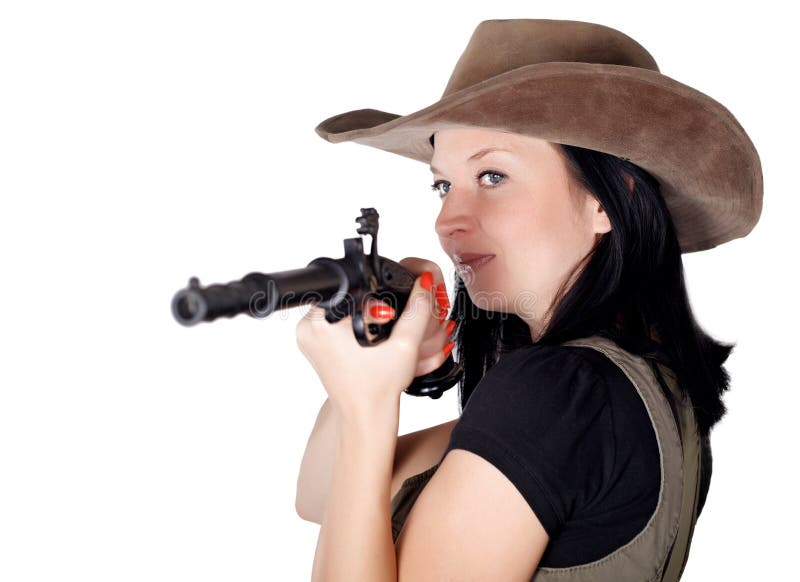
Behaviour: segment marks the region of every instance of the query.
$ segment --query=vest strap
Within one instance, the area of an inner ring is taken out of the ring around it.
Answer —
[[[668,555],[661,582],[676,582],[681,578],[687,562],[697,514],[700,487],[702,463],[700,439],[690,400],[685,400],[678,388],[677,379],[672,371],[659,363],[650,362],[653,371],[667,398],[680,434],[683,455],[684,477],[684,484],[678,532]],[[689,403],[682,406],[676,406],[676,402]],[[666,382],[664,376],[668,376]]]

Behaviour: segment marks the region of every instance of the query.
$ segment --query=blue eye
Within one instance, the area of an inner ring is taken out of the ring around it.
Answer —
[[[448,184],[448,191],[449,189],[449,182],[447,182],[443,180],[439,180],[434,182],[431,186],[431,188],[434,192],[438,193],[440,198],[444,197],[443,196],[442,192],[438,189],[439,185],[444,184]]]
[[[498,184],[502,179],[506,177],[504,174],[495,171],[489,170],[484,170],[475,176],[476,179],[480,179],[485,175],[496,176],[500,178],[497,181],[490,184],[492,187]],[[443,196],[446,192],[443,193],[439,188],[440,185],[445,184],[447,185],[449,190],[450,183],[445,180],[437,180],[430,186],[433,191],[438,193],[440,198],[443,198]]]

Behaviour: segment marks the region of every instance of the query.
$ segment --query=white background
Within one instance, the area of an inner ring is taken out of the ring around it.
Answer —
[[[306,308],[280,312],[263,321],[242,316],[185,329],[171,318],[170,297],[195,274],[205,284],[235,280],[250,272],[302,268],[317,256],[341,257],[361,207],[375,206],[381,214],[380,253],[390,258],[423,257],[438,261],[449,283],[454,272],[432,228],[440,202],[430,190],[431,175],[424,164],[353,143],[332,145],[316,136],[314,126],[333,114],[368,107],[406,115],[437,101],[476,24],[490,18],[562,18],[604,23],[633,36],[653,54],[663,72],[721,101],[739,120],[761,153],[766,195],[762,218],[751,235],[706,252],[683,256],[692,306],[702,326],[718,340],[739,342],[726,366],[732,376],[728,416],[713,430],[714,473],[707,505],[697,526],[684,580],[742,576],[780,580],[794,563],[797,519],[795,450],[797,418],[795,271],[797,244],[796,113],[794,21],[762,1],[754,11],[699,2],[655,4],[611,2],[359,3],[160,2],[4,2],[0,11],[0,239],[2,263],[0,293],[0,580],[94,580],[309,580],[318,528],[294,513],[296,477],[308,436],[326,393],[295,344],[295,325]],[[438,401],[402,396],[401,434],[457,417],[456,388]]]

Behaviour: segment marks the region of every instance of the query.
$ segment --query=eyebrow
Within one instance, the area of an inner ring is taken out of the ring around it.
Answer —
[[[471,161],[479,159],[489,153],[499,151],[510,153],[514,154],[511,150],[499,147],[490,146],[490,147],[481,148],[471,156],[469,157],[467,161]],[[431,165],[429,165],[431,172],[436,173],[442,173]]]

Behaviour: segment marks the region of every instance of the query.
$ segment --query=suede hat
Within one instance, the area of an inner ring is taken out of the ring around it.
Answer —
[[[748,234],[760,218],[764,183],[759,156],[751,140],[732,113],[716,100],[661,73],[653,57],[643,46],[622,32],[603,25],[580,21],[541,19],[484,20],[476,28],[451,75],[440,100],[427,107],[403,116],[370,108],[354,110],[328,117],[314,129],[321,137],[332,143],[355,142],[430,164],[434,150],[429,137],[440,128],[474,127],[534,136],[544,140],[586,148],[622,157],[650,172],[661,184],[661,193],[669,207],[683,253],[706,250]]]

